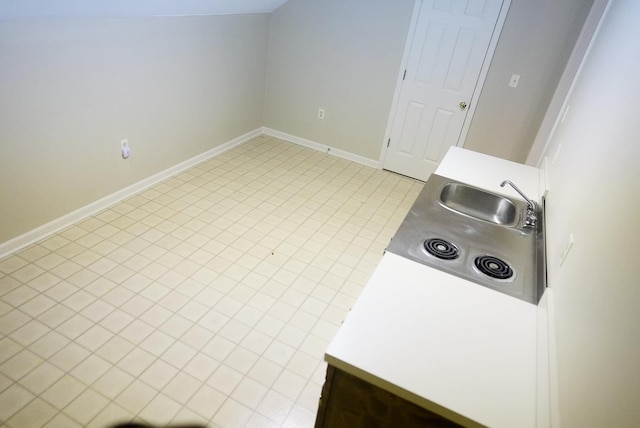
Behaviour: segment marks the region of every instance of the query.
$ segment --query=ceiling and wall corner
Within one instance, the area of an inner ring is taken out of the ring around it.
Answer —
[[[76,0],[55,1],[45,0],[0,0],[0,20],[19,19],[68,19],[141,17],[158,16],[196,16],[242,14],[253,13],[271,13],[288,0],[141,0],[120,0],[98,1]]]

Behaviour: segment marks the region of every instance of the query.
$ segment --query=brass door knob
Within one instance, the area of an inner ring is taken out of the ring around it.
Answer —
[[[465,110],[467,107],[467,103],[465,101],[461,101],[463,102],[460,102],[459,106],[461,110]]]

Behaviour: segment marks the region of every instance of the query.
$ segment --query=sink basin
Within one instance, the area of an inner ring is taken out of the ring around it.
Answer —
[[[509,199],[460,183],[448,183],[443,188],[440,194],[439,200],[442,205],[452,210],[471,217],[500,225],[508,226],[512,226],[516,224],[518,220],[518,212],[516,207]]]

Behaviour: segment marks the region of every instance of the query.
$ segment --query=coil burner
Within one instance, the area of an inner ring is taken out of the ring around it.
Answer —
[[[433,256],[440,259],[447,260],[453,260],[459,257],[459,250],[457,246],[450,242],[439,238],[434,238],[428,240],[424,242],[424,247],[427,252]]]
[[[475,268],[481,273],[495,279],[504,281],[512,278],[514,274],[512,268],[504,261],[496,257],[485,255],[483,256],[475,257],[474,264]]]

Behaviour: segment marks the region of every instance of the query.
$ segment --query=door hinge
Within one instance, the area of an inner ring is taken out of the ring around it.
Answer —
[[[407,70],[405,68],[402,80],[404,81],[406,77]]]
[[[389,147],[390,143],[390,139],[389,137],[387,144],[387,149]]]

